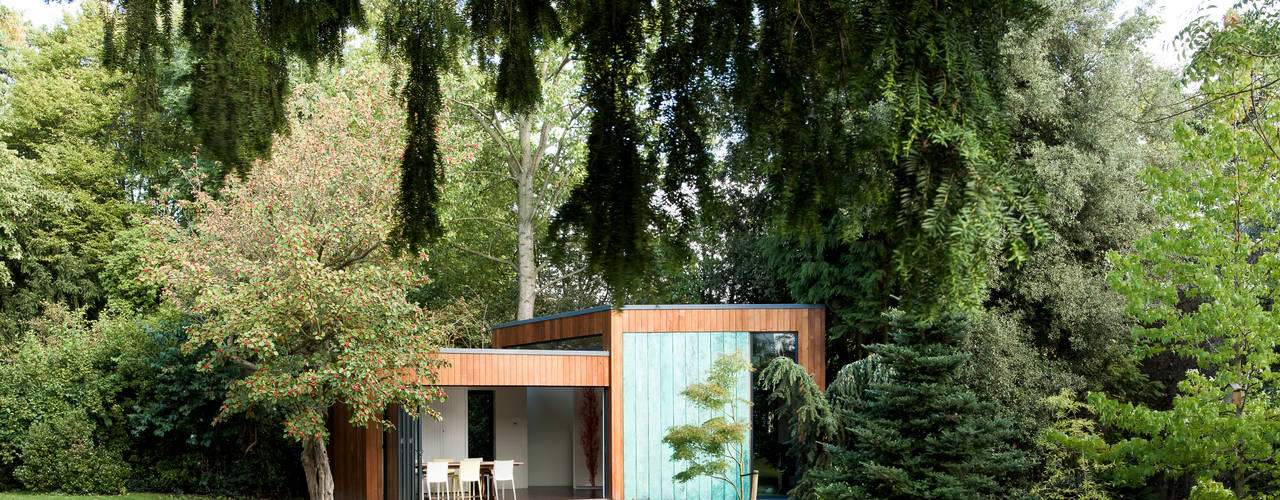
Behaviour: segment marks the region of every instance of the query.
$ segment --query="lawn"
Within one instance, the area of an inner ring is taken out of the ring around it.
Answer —
[[[123,500],[163,500],[184,499],[205,498],[203,497],[181,496],[151,493],[131,493],[123,495],[86,495],[37,494],[27,493],[0,493],[0,500],[95,500],[100,499]]]

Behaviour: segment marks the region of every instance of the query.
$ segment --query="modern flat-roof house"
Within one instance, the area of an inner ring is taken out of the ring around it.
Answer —
[[[825,322],[823,306],[787,304],[753,305],[638,305],[594,308],[498,325],[492,328],[492,349],[445,349],[439,354],[449,365],[440,370],[435,385],[443,387],[449,399],[432,405],[444,420],[412,419],[399,408],[389,409],[388,420],[398,424],[390,430],[354,428],[346,423],[350,414],[338,406],[332,411],[331,460],[337,498],[422,499],[420,465],[435,459],[476,457],[518,461],[515,480],[521,499],[560,498],[659,499],[703,498],[733,498],[733,488],[704,477],[679,485],[671,477],[685,466],[671,460],[671,449],[661,441],[669,426],[703,423],[711,414],[693,406],[678,394],[689,384],[704,380],[712,363],[725,353],[738,352],[758,366],[777,356],[793,357],[825,388]],[[751,375],[744,373],[737,388],[741,399],[751,400]],[[738,414],[752,415],[744,404]]]

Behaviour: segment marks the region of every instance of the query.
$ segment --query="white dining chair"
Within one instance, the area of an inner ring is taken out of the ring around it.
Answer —
[[[426,463],[426,473],[423,479],[423,489],[425,499],[432,499],[432,486],[435,486],[435,498],[448,498],[452,496],[452,490],[449,478],[449,462],[433,462]]]
[[[513,500],[518,500],[514,478],[514,460],[498,460],[493,462],[493,469],[492,480],[493,486],[490,493],[505,499],[505,494],[502,494],[498,484],[499,481],[510,482],[511,489],[513,496]]]
[[[481,480],[480,473],[481,463],[481,459],[468,459],[460,462],[458,474],[458,478],[460,486],[460,494],[468,495],[472,498],[482,498],[484,493],[484,484]],[[479,495],[473,495],[473,491]]]

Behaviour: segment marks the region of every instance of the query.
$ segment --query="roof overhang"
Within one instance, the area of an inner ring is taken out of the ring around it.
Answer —
[[[607,387],[609,383],[609,353],[605,351],[578,351],[503,349],[442,349],[438,355],[447,365],[439,368],[434,386],[513,386],[536,387]]]

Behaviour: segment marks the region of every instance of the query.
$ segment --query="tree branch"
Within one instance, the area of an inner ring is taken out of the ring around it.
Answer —
[[[515,226],[509,223],[502,221],[486,217],[462,217],[460,218],[451,219],[454,221],[474,221],[489,222],[498,225],[502,226],[509,229],[514,230]]]
[[[1280,77],[1262,84],[1249,86],[1247,88],[1212,96],[1208,94],[1203,94],[1204,97],[1208,97],[1210,99],[1184,110],[1165,116],[1149,120],[1133,120],[1134,123],[1147,124],[1159,122],[1174,118],[1200,109],[1222,100],[1239,95],[1265,89],[1280,82]]]
[[[375,244],[361,251],[357,250],[352,256],[344,260],[333,266],[329,266],[334,270],[341,270],[351,265],[356,263],[365,258],[374,250],[380,246],[380,244]]]
[[[548,77],[544,78],[544,79],[549,81],[551,87],[555,84],[557,79],[572,59],[572,51],[567,51],[561,60],[555,71]]]
[[[509,155],[514,157],[515,153],[510,143],[506,139],[505,135],[501,129],[501,125],[496,110],[486,113],[477,106],[468,102],[459,100],[453,100],[457,103],[467,108],[473,119],[494,141],[502,145]],[[492,118],[485,116],[490,115]]]
[[[510,260],[497,257],[461,246],[456,244],[451,244],[451,246],[458,250],[496,262],[512,267],[514,269],[516,268],[515,264]]]

